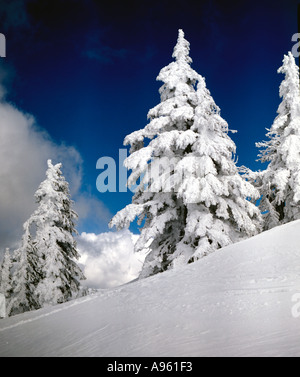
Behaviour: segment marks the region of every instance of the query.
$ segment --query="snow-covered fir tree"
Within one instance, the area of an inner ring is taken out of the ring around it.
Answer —
[[[79,256],[77,249],[77,245],[74,236],[77,232],[75,228],[75,222],[78,216],[72,207],[73,203],[70,197],[69,186],[62,174],[61,170],[62,164],[53,165],[49,159],[46,174],[47,178],[40,186],[35,195],[36,200],[38,204],[38,208],[31,217],[31,226],[35,228],[35,237],[34,244],[39,256],[39,260],[43,260],[43,264],[39,268],[41,272],[41,278],[36,289],[36,294],[41,306],[65,302],[77,296],[80,290],[80,280],[85,279],[82,271],[75,261]]]
[[[243,237],[254,235],[260,225],[260,212],[247,198],[257,198],[260,193],[240,176],[233,158],[236,150],[235,144],[228,135],[228,126],[225,120],[221,118],[219,108],[215,103],[206,86],[204,78],[190,67],[192,60],[189,55],[189,43],[184,37],[183,31],[179,30],[178,40],[173,53],[174,61],[162,70],[156,79],[164,83],[160,89],[161,103],[148,112],[149,123],[146,127],[127,136],[124,143],[131,146],[130,155],[125,162],[125,166],[132,171],[128,181],[129,186],[141,179],[131,204],[115,215],[110,224],[119,228],[128,227],[138,216],[140,225],[144,222],[139,240],[134,248],[138,252],[150,243],[150,250],[143,267],[140,277],[146,277],[163,271],[174,266],[192,262]]]
[[[38,255],[30,233],[30,222],[26,221],[23,226],[24,230],[21,247],[15,251],[15,266],[12,278],[12,293],[7,306],[7,311],[8,315],[13,315],[22,313],[28,311],[40,309],[40,305],[36,295],[36,287],[41,278],[40,263],[41,263],[38,259]]]
[[[269,140],[255,144],[261,149],[259,156],[261,162],[269,162],[267,169],[261,172],[252,174],[252,179],[256,181],[256,185],[260,190],[262,197],[260,205],[261,211],[264,212],[264,229],[270,229],[275,226],[295,220],[300,219],[300,99],[299,70],[296,64],[294,57],[290,51],[283,59],[283,65],[278,69],[278,73],[283,73],[285,77],[281,84],[279,93],[282,100],[277,111],[278,115],[275,119],[273,124],[266,135]]]
[[[0,293],[4,294],[7,300],[10,297],[12,288],[11,273],[12,263],[9,249],[7,248],[5,252],[4,257],[1,268],[0,269]]]
[[[42,182],[35,195],[38,206],[36,210],[24,225],[24,233],[21,246],[16,252],[16,264],[12,283],[13,293],[8,308],[8,313],[12,315],[40,308],[46,305],[51,305],[61,303],[78,296],[80,291],[80,280],[86,279],[75,261],[79,255],[74,234],[76,234],[75,223],[77,215],[72,208],[73,203],[70,197],[69,187],[61,171],[61,164],[53,165],[49,159],[46,181]]]

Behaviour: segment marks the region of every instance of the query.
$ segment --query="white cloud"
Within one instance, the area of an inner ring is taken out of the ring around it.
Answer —
[[[46,162],[50,158],[55,162],[63,162],[73,187],[77,190],[81,182],[81,165],[82,161],[79,153],[72,147],[68,147],[64,145],[56,145],[45,131],[37,128],[33,117],[22,112],[9,103],[1,102],[0,105],[0,246],[2,249],[12,245],[22,233],[22,225],[35,208],[34,194],[40,184],[45,178],[45,172],[47,167]]]
[[[0,258],[6,247],[15,248],[21,239],[23,231],[23,224],[37,207],[33,196],[40,183],[44,180],[47,167],[47,160],[52,159],[54,163],[62,162],[63,166],[62,171],[70,185],[71,196],[78,204],[76,208],[80,217],[81,227],[89,216],[100,223],[109,220],[110,215],[104,204],[89,194],[81,192],[82,178],[82,159],[79,153],[74,147],[63,144],[59,145],[53,142],[46,131],[37,127],[34,117],[21,111],[11,104],[7,103],[2,97],[0,101]]]
[[[83,233],[78,238],[78,248],[81,255],[79,263],[83,265],[83,270],[87,279],[83,285],[93,288],[110,288],[124,284],[138,277],[142,267],[146,254],[134,253],[134,244],[138,237],[128,230],[124,230],[119,232],[110,232],[99,234],[100,235]]]

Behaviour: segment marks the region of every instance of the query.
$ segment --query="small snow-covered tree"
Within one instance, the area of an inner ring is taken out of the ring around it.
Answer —
[[[137,188],[132,203],[115,215],[110,224],[119,228],[127,227],[138,216],[140,225],[145,221],[139,240],[136,245],[136,251],[140,251],[150,243],[150,250],[143,267],[140,277],[146,277],[163,271],[176,265],[189,263],[206,255],[243,237],[255,234],[259,227],[260,215],[258,210],[246,197],[257,198],[259,194],[253,186],[239,175],[238,169],[233,159],[235,152],[235,144],[228,135],[228,126],[225,120],[221,118],[220,111],[206,87],[204,78],[190,67],[192,60],[189,55],[189,43],[184,37],[183,31],[179,30],[178,40],[173,53],[175,60],[161,71],[157,79],[164,83],[160,89],[161,103],[149,111],[148,116],[150,122],[145,128],[126,136],[125,145],[131,145],[130,155],[125,162],[125,166],[132,171],[128,181],[129,186],[135,184],[139,178],[140,182]]]
[[[74,261],[79,258],[76,242],[74,236],[77,232],[75,228],[75,221],[78,216],[72,208],[73,203],[70,197],[69,186],[62,174],[61,169],[61,164],[53,165],[49,159],[46,174],[47,178],[40,186],[35,195],[38,207],[31,218],[31,224],[35,229],[35,247],[39,255],[39,259],[44,261],[41,267],[41,278],[36,288],[36,292],[40,305],[55,304],[65,302],[77,296],[80,290],[80,280],[86,279],[85,278],[80,268]]]
[[[12,288],[11,276],[12,260],[11,262],[10,252],[8,248],[7,248],[5,252],[4,257],[0,271],[0,293],[4,294],[7,300],[10,297]]]
[[[16,264],[12,278],[12,293],[7,306],[7,311],[8,315],[13,315],[22,313],[28,311],[40,309],[40,305],[36,295],[36,287],[41,278],[41,267],[36,248],[35,247],[30,232],[30,222],[26,221],[23,227],[24,231],[21,247],[15,251],[15,256]]]
[[[259,156],[261,162],[269,162],[267,169],[253,175],[262,196],[260,207],[264,213],[265,223],[264,228],[269,229],[275,226],[295,220],[300,219],[300,98],[299,71],[294,58],[291,52],[283,58],[283,65],[278,69],[278,73],[283,73],[285,77],[281,84],[279,93],[282,100],[277,111],[278,115],[275,119],[273,124],[266,135],[269,140],[255,144],[261,149]]]

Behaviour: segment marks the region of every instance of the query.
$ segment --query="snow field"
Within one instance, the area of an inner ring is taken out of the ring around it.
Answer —
[[[60,305],[18,315],[0,321],[0,356],[140,356],[191,356],[300,356],[300,319],[292,316],[293,295],[300,292],[299,258],[300,252],[298,236],[300,227],[300,220],[263,233],[248,240],[226,247],[195,263],[120,287],[101,291],[97,294]]]

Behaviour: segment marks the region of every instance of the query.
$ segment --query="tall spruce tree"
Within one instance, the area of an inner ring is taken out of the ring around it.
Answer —
[[[204,78],[190,67],[192,60],[189,55],[189,43],[184,37],[183,31],[179,30],[178,40],[173,53],[175,60],[161,71],[157,79],[164,83],[160,89],[161,103],[149,111],[148,116],[150,122],[146,127],[127,136],[124,143],[131,146],[130,155],[125,162],[125,166],[132,171],[127,184],[132,185],[141,179],[131,203],[114,216],[109,225],[119,228],[127,227],[138,216],[140,225],[144,222],[139,240],[136,245],[135,250],[140,252],[149,242],[151,250],[146,259],[140,277],[146,277],[163,271],[174,266],[192,262],[243,237],[255,234],[260,225],[260,212],[246,197],[257,198],[259,194],[253,186],[239,175],[238,169],[233,159],[235,152],[235,144],[228,135],[228,124],[220,117],[220,111],[206,87]]]
[[[252,178],[256,179],[256,185],[260,190],[262,197],[260,205],[261,211],[264,212],[264,228],[269,229],[275,226],[295,220],[300,219],[300,99],[299,70],[291,51],[283,58],[283,65],[278,69],[278,73],[283,73],[285,77],[281,84],[279,93],[282,100],[277,111],[278,115],[275,119],[273,124],[266,135],[269,140],[255,144],[261,149],[259,156],[261,162],[269,162],[267,169],[261,172],[252,174]]]
[[[53,165],[49,159],[46,174],[47,178],[40,186],[35,195],[38,207],[31,219],[31,223],[35,225],[35,246],[43,263],[40,267],[41,273],[41,278],[37,286],[36,293],[41,306],[65,302],[75,297],[79,294],[80,286],[80,280],[86,279],[75,260],[79,258],[76,242],[74,236],[77,232],[75,228],[75,222],[78,216],[72,208],[73,203],[70,197],[69,186],[62,174],[61,170],[62,164]]]
[[[40,308],[46,305],[52,305],[65,302],[77,296],[80,291],[80,280],[86,279],[75,261],[79,257],[74,236],[76,234],[75,223],[77,215],[72,208],[73,203],[70,197],[69,187],[61,171],[61,164],[53,165],[49,159],[46,181],[42,182],[35,195],[38,206],[36,210],[24,225],[24,233],[21,246],[16,252],[16,266],[13,278],[13,291],[12,298],[9,304],[9,313],[12,315]]]

